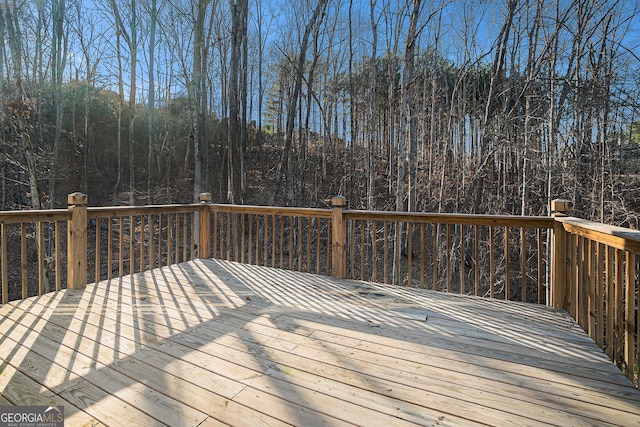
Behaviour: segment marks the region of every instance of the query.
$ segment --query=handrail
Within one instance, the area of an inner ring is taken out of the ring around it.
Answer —
[[[201,205],[197,204],[174,204],[170,205],[158,205],[136,206],[97,207],[87,207],[87,217],[91,219],[99,218],[113,218],[123,216],[133,216],[166,213],[176,213],[193,212],[201,208]]]
[[[71,215],[69,211],[65,209],[54,209],[52,210],[37,210],[15,211],[0,211],[0,223],[7,224],[15,224],[45,221],[45,222],[62,221],[66,221],[70,219]]]
[[[617,249],[631,251],[636,253],[640,253],[640,231],[628,229],[621,227],[604,224],[573,217],[559,217],[554,219],[561,223],[567,232],[596,241]]]
[[[477,214],[439,213],[407,212],[369,211],[351,210],[344,210],[345,219],[368,220],[385,220],[403,222],[424,223],[478,225],[485,226],[505,226],[514,227],[541,228],[548,229],[553,227],[553,217],[539,216],[484,215]]]
[[[321,218],[331,218],[331,211],[327,209],[309,208],[282,207],[251,205],[209,204],[211,212],[226,212],[250,214],[267,215],[298,216]]]

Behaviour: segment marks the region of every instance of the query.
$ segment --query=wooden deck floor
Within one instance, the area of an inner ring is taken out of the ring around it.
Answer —
[[[87,286],[86,291],[63,291],[0,306],[0,405],[65,405],[66,425],[181,426],[244,425],[257,426],[294,425],[298,426],[335,425],[388,426],[419,425],[640,425],[640,394],[565,313],[544,307],[452,295],[353,281],[338,281],[325,277],[212,260],[199,260]]]

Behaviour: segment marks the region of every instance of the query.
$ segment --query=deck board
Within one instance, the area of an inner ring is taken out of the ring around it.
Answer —
[[[215,260],[198,260],[89,285],[85,291],[61,291],[0,306],[0,404],[64,404],[68,425],[164,425],[177,426],[270,425],[640,425],[640,394],[567,314],[547,307],[432,292],[424,290],[345,280]]]

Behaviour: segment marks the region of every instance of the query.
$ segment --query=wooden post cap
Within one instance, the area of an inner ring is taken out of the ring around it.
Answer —
[[[212,197],[211,193],[200,193],[199,198],[200,202],[205,203],[210,202],[212,201]]]
[[[88,201],[88,198],[86,194],[79,192],[75,192],[68,195],[68,204],[71,205],[87,205]]]
[[[346,198],[342,196],[336,196],[332,198],[332,206],[335,207],[342,207],[346,206]]]
[[[551,207],[552,213],[555,213],[566,214],[571,212],[573,207],[573,203],[569,200],[565,199],[555,199],[551,201]]]

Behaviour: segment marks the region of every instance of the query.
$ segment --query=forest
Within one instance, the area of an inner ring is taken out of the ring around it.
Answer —
[[[344,195],[353,209],[528,215],[549,215],[551,198],[572,199],[576,216],[638,229],[640,213],[640,2],[615,0],[367,0],[227,0],[5,0],[0,5],[0,211],[65,207],[67,194],[76,190],[88,194],[90,205],[190,203],[206,190],[217,203],[326,207],[331,196]]]

